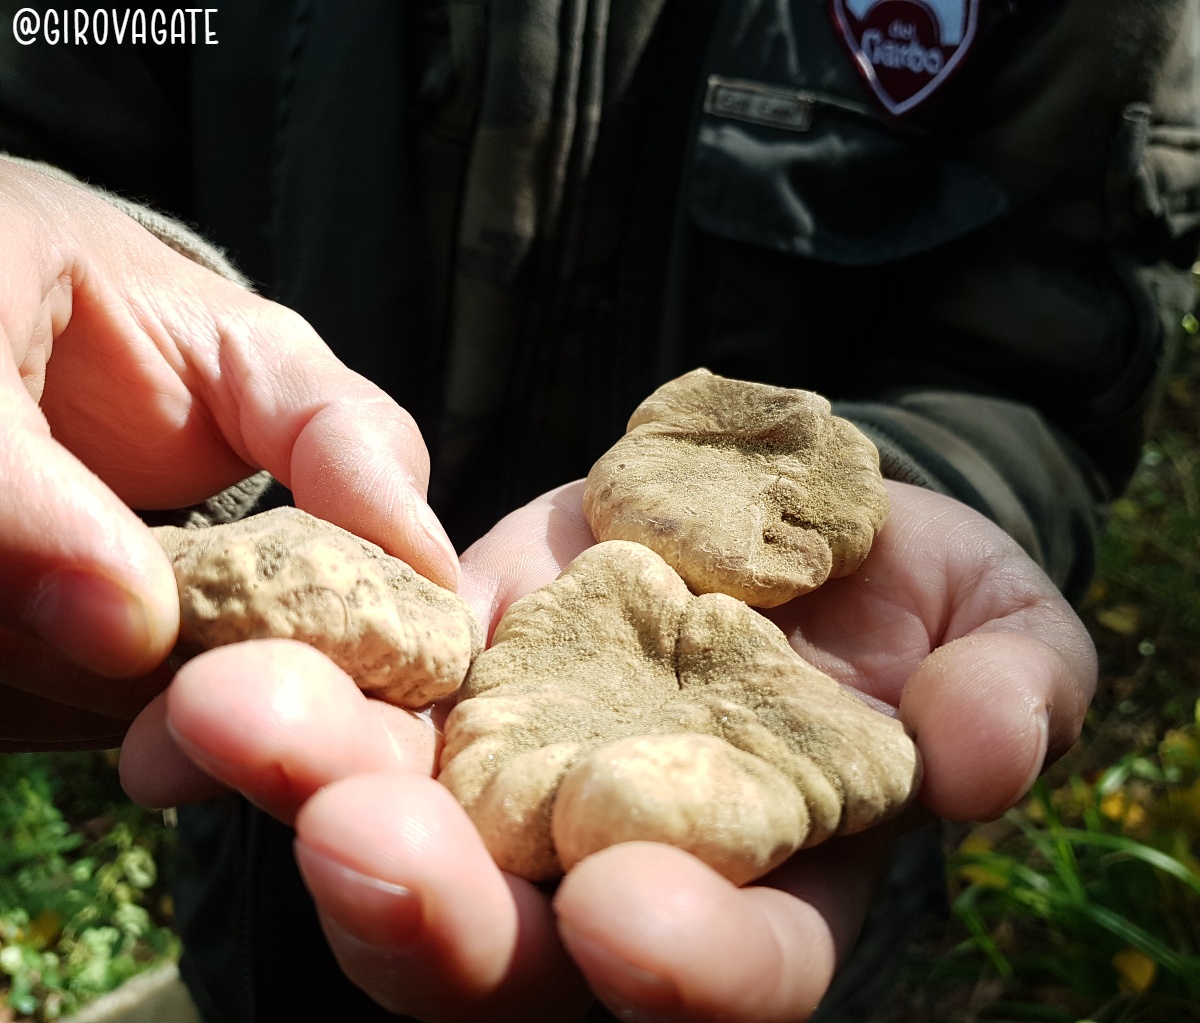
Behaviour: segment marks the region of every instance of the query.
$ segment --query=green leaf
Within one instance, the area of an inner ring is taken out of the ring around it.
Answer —
[[[1159,850],[1123,836],[1069,829],[1063,833],[1071,842],[1115,851],[1131,858],[1137,859],[1175,878],[1200,895],[1200,878],[1182,862]]]
[[[1093,904],[1086,904],[1081,908],[1085,914],[1103,928],[1151,958],[1159,965],[1182,979],[1200,981],[1200,958],[1179,955],[1158,939],[1117,913],[1105,907]]]
[[[979,949],[986,955],[1003,979],[1011,981],[1014,975],[1012,967],[997,945],[988,933],[981,917],[973,908],[974,896],[980,889],[969,888],[955,901],[954,910],[956,914],[964,923]]]
[[[153,887],[157,879],[157,869],[152,856],[144,847],[134,846],[122,855],[120,861],[125,877],[137,888],[143,890]]]

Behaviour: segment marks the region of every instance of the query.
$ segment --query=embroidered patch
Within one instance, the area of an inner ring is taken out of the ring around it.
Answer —
[[[811,124],[814,98],[811,93],[742,80],[713,75],[708,78],[704,107],[706,113],[792,131],[807,131]]]
[[[897,116],[908,113],[933,95],[962,63],[974,42],[978,20],[979,0],[830,0],[832,17],[859,70],[880,103],[890,113]]]

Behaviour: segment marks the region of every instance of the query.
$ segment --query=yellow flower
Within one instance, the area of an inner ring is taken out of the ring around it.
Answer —
[[[1122,790],[1118,789],[1105,796],[1100,803],[1100,813],[1109,820],[1116,822],[1124,819],[1129,805],[1126,795]]]
[[[1101,610],[1096,613],[1096,620],[1106,628],[1120,635],[1129,636],[1137,632],[1141,623],[1141,615],[1137,606],[1130,604],[1123,604]]]
[[[1165,734],[1159,744],[1159,757],[1165,766],[1190,767],[1200,766],[1200,743],[1190,729],[1172,729]]]
[[[965,863],[958,868],[957,877],[964,882],[980,887],[1001,889],[1007,887],[1009,882],[1005,876],[978,863]],[[992,842],[982,835],[973,832],[965,838],[959,847],[959,854],[969,856],[983,854],[992,851]]]
[[[1131,947],[1126,947],[1115,954],[1112,959],[1112,964],[1118,976],[1118,986],[1121,991],[1131,993],[1142,993],[1148,990],[1154,983],[1157,968],[1155,962],[1142,952]]]
[[[1139,836],[1144,836],[1148,834],[1149,819],[1146,809],[1139,804],[1133,803],[1128,807],[1122,822],[1122,830],[1128,834]]]
[[[1122,498],[1113,502],[1110,508],[1110,512],[1114,517],[1128,521],[1136,521],[1140,514],[1137,503],[1127,498]]]
[[[31,942],[37,949],[44,949],[53,945],[57,940],[61,931],[62,922],[57,913],[47,909],[30,922],[28,930]]]

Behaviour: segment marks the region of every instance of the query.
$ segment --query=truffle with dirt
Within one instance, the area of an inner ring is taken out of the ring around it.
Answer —
[[[921,775],[919,754],[900,722],[869,706],[797,655],[777,627],[747,605],[775,607],[861,565],[889,511],[877,450],[852,424],[832,415],[828,401],[814,393],[727,379],[699,369],[658,388],[631,416],[627,434],[595,464],[584,486],[584,512],[599,544],[580,555],[555,582],[515,602],[503,616],[489,648],[476,660],[447,724],[439,778],[465,806],[499,865],[533,881],[554,878],[594,851],[626,840],[654,840],[684,848],[738,884],[760,877],[802,847],[868,827],[899,812],[915,794]]]
[[[194,529],[159,527],[153,530],[172,561],[180,594],[181,628],[174,659],[179,662],[210,648],[249,639],[288,638],[307,643],[331,657],[368,695],[405,707],[419,707],[456,692],[482,645],[482,634],[472,611],[458,596],[419,576],[405,563],[386,554],[380,547],[295,508],[279,508],[230,524]]]

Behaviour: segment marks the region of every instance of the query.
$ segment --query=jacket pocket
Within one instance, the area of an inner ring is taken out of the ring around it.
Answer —
[[[718,236],[839,265],[858,266],[876,265],[929,250],[971,232],[999,217],[1008,208],[1005,194],[980,169],[945,154],[931,134],[885,121],[868,109],[839,97],[712,75],[708,83],[708,98],[698,123],[689,189],[690,214],[695,225]]]

